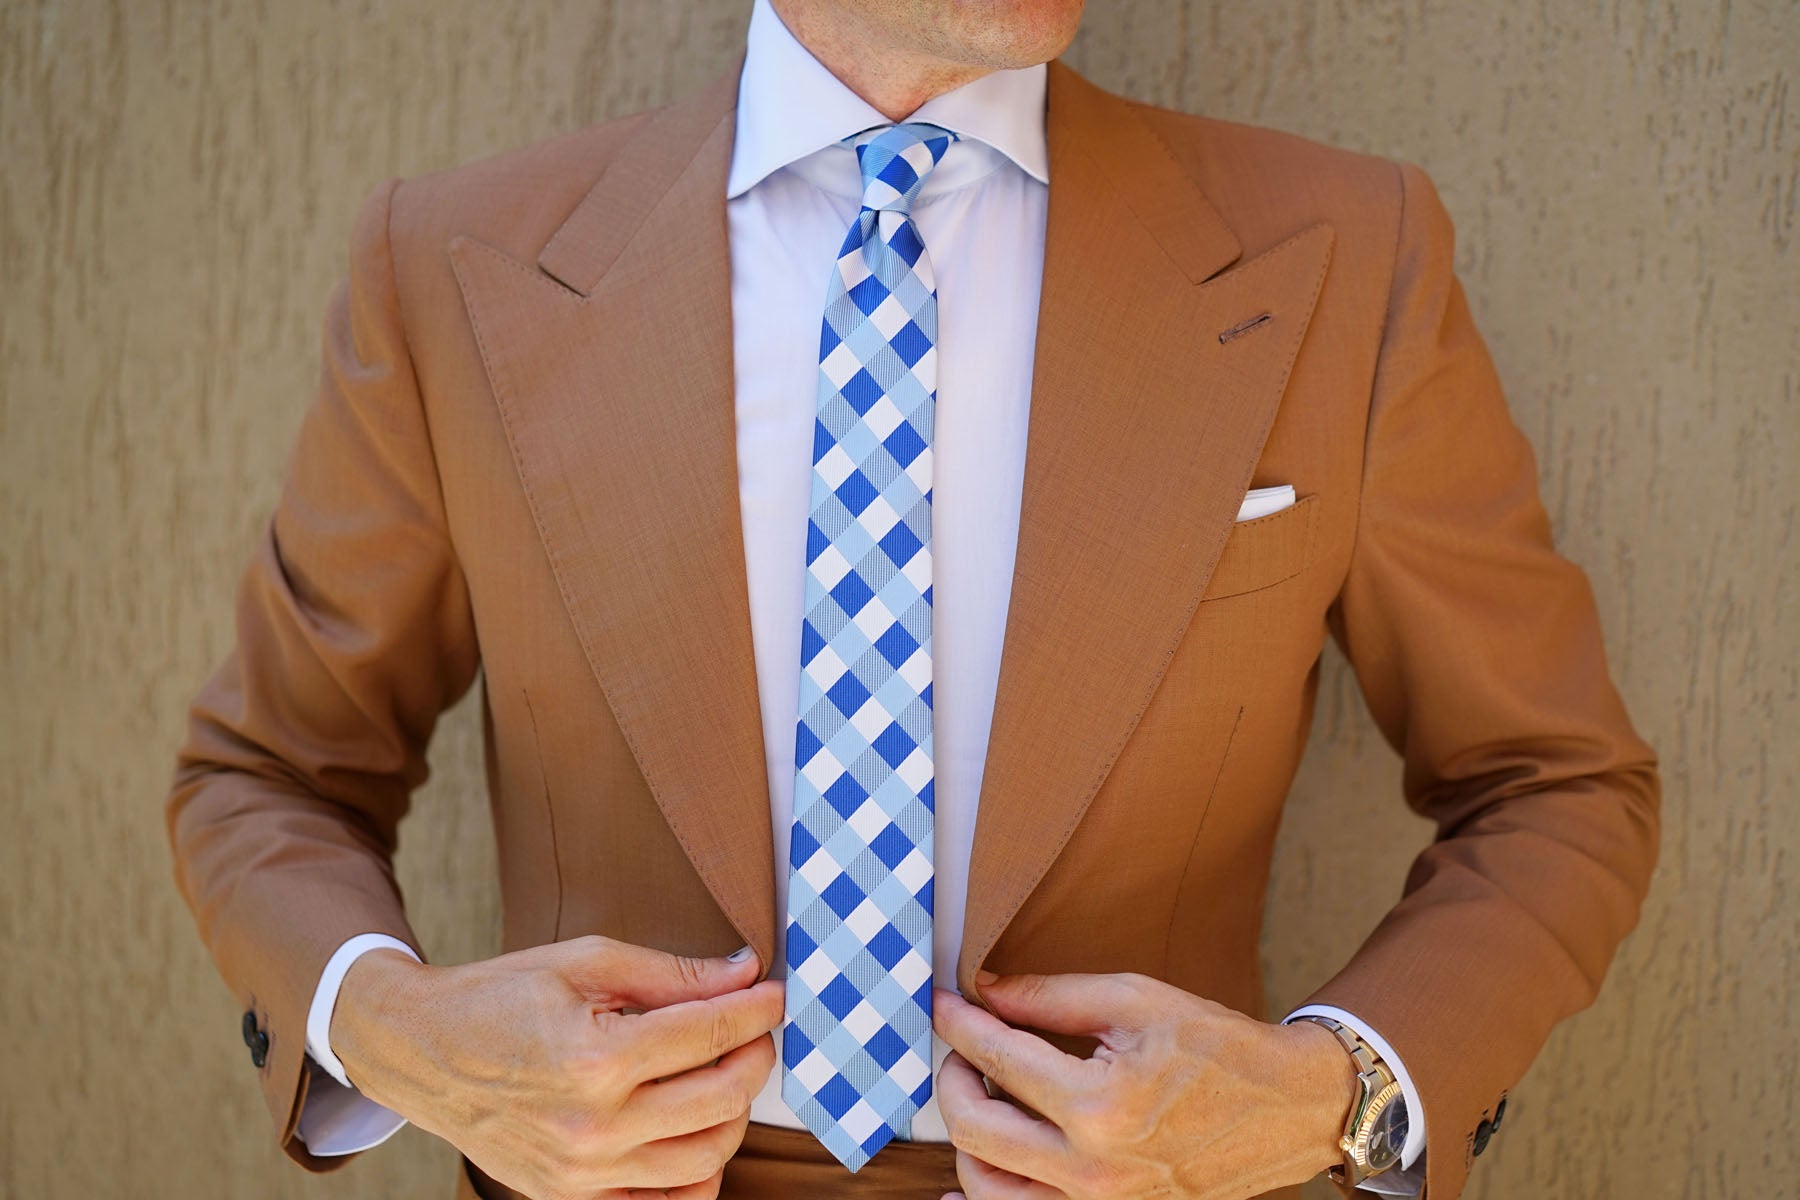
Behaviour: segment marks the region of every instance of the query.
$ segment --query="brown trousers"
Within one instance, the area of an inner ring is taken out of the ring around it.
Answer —
[[[805,1131],[751,1122],[739,1151],[726,1167],[719,1200],[939,1200],[947,1192],[958,1190],[952,1149],[945,1143],[892,1141],[854,1174],[847,1172],[813,1136]],[[491,1180],[464,1159],[465,1173],[459,1181],[457,1200],[522,1200],[520,1194]]]

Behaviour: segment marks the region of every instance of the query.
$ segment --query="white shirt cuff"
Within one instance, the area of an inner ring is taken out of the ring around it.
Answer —
[[[1281,1021],[1287,1024],[1300,1017],[1314,1015],[1329,1017],[1349,1027],[1370,1045],[1394,1074],[1407,1104],[1408,1133],[1403,1147],[1399,1167],[1372,1178],[1360,1186],[1365,1190],[1394,1195],[1416,1195],[1423,1181],[1423,1170],[1413,1171],[1426,1149],[1426,1128],[1424,1108],[1412,1080],[1399,1056],[1383,1038],[1354,1014],[1330,1005],[1312,1004],[1298,1007]]]
[[[310,1080],[297,1131],[313,1156],[330,1157],[359,1152],[384,1142],[406,1123],[402,1116],[362,1095],[348,1080],[343,1066],[329,1044],[330,1024],[339,991],[350,966],[363,954],[378,948],[394,948],[419,961],[419,956],[405,943],[386,934],[368,933],[349,938],[332,956],[321,975],[306,1020],[306,1049],[310,1064]]]
[[[397,1113],[371,1100],[352,1087],[340,1085],[317,1064],[308,1059],[307,1069],[311,1078],[296,1132],[311,1154],[318,1157],[337,1157],[371,1149],[392,1137],[407,1121]]]

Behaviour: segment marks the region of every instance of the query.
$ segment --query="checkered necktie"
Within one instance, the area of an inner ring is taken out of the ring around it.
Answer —
[[[935,279],[909,206],[957,134],[916,122],[879,127],[851,136],[863,177],[863,199],[829,278],[822,332],[809,523],[786,927],[786,1014],[783,1029],[782,1099],[852,1172],[894,1136],[909,1137],[912,1118],[930,1095],[933,866],[931,499],[937,332]]]

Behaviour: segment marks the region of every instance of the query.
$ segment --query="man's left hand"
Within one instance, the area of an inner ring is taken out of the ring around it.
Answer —
[[[977,979],[991,1013],[944,989],[934,992],[934,1029],[952,1049],[939,1072],[935,1093],[956,1153],[958,1179],[968,1200],[1097,1200],[1114,1197],[1240,1198],[1305,1181],[1342,1158],[1337,1146],[1356,1087],[1353,1062],[1329,1031],[1308,1020],[1285,1026],[1264,1023],[1140,974],[987,975]],[[1091,1058],[1071,1056],[1044,1039],[1016,1026],[1099,1039]],[[1040,1116],[990,1095],[982,1076],[996,1087]]]

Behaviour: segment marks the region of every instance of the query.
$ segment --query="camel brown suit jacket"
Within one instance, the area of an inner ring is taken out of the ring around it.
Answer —
[[[1123,99],[1056,61],[1047,82],[1050,201],[1018,550],[956,980],[972,996],[974,972],[1141,972],[1266,1018],[1257,949],[1272,843],[1313,712],[1321,647],[1338,640],[1381,731],[1405,758],[1404,799],[1437,827],[1390,914],[1308,999],[1350,1009],[1392,1043],[1416,1081],[1429,1127],[1429,1194],[1457,1195],[1488,1120],[1560,1019],[1589,1004],[1645,893],[1657,850],[1659,778],[1609,679],[1589,584],[1553,547],[1530,446],[1514,424],[1452,268],[1452,225],[1419,169]],[[349,935],[383,931],[414,944],[389,860],[438,715],[478,679],[509,949],[595,932],[682,953],[721,954],[747,942],[771,962],[778,835],[770,827],[737,495],[724,183],[734,131],[735,67],[695,97],[456,168],[376,187],[357,219],[347,277],[326,311],[322,378],[237,600],[237,645],[195,699],[167,810],[180,882],[220,971],[268,1042],[259,1077],[284,1146],[317,1170],[297,1137],[307,1008],[325,960]],[[1246,488],[1291,482],[1299,502],[1273,516],[1233,523]],[[1344,886],[1366,882],[1345,827]]]

